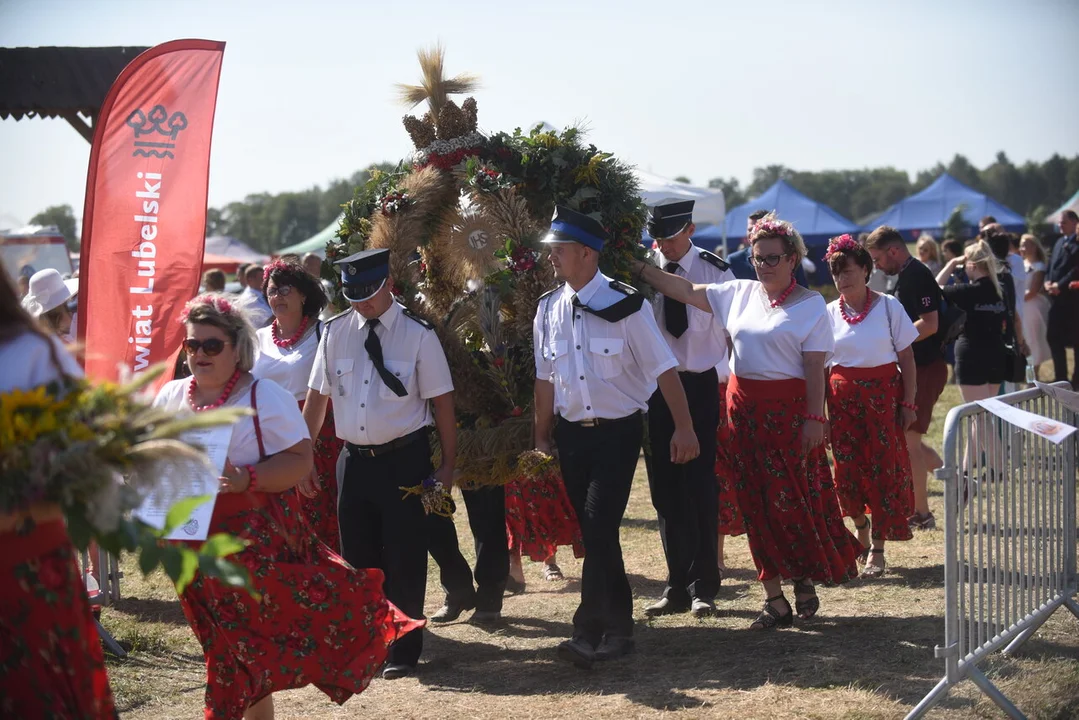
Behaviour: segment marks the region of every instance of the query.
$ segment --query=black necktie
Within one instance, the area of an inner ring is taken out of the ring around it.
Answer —
[[[674,338],[680,338],[688,328],[688,317],[685,303],[664,296],[663,301],[664,316],[666,329]],[[672,262],[665,265],[665,271],[672,274],[681,268],[677,263]]]
[[[405,397],[407,392],[401,380],[385,367],[381,343],[376,333],[376,328],[381,322],[377,319],[367,320],[369,331],[364,346],[376,370],[387,387],[399,397]]]

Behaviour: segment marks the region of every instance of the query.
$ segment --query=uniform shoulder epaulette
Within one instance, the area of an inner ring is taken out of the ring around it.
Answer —
[[[352,309],[351,307],[323,321],[323,327],[348,314],[354,311]]]
[[[729,263],[712,252],[702,249],[699,253],[701,258],[721,271],[727,271],[730,267]]]
[[[547,297],[562,289],[565,283],[561,283],[554,288],[546,292],[539,296],[538,300],[542,300]]]
[[[625,295],[634,295],[638,294],[638,290],[632,286],[613,279],[609,285],[611,289],[613,289]]]
[[[402,312],[406,316],[419,324],[428,330],[435,330],[434,325],[407,308],[403,308]]]

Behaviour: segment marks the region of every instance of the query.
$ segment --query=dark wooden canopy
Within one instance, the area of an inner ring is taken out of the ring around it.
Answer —
[[[39,47],[35,48],[0,48],[0,119],[29,117],[64,118],[88,141],[92,143],[93,129],[101,105],[109,89],[124,67],[148,47]]]

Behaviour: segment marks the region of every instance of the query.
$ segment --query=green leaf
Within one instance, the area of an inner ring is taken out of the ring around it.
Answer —
[[[247,570],[244,566],[221,558],[213,558],[202,554],[198,559],[200,572],[207,577],[214,577],[229,586],[246,589],[254,598],[259,599],[260,595],[253,590]]]
[[[161,530],[161,535],[165,536],[187,521],[195,509],[212,500],[212,495],[204,495],[190,498],[179,501],[172,506],[168,512],[165,527]]]
[[[175,544],[169,544],[161,548],[161,563],[166,573],[174,583],[178,593],[182,593],[184,588],[189,584],[200,564],[198,554],[188,548]]]
[[[199,554],[216,558],[223,558],[242,551],[249,545],[249,542],[224,533],[220,533],[210,536],[199,549]]]
[[[139,554],[139,567],[143,575],[148,575],[160,564],[161,558],[161,550],[157,543],[147,541],[140,547]]]

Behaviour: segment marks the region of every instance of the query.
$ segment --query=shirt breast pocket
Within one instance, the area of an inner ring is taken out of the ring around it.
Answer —
[[[333,362],[331,373],[331,378],[335,386],[334,393],[337,397],[348,397],[353,394],[354,374],[354,359],[341,359]]]
[[[565,376],[568,372],[568,341],[551,340],[548,345],[548,353],[556,375]]]
[[[410,362],[386,360],[384,364],[387,370],[402,382],[408,394],[401,398],[379,378],[380,387],[379,394],[380,398],[385,400],[402,401],[416,394],[414,377],[415,373],[415,364]]]
[[[611,379],[621,373],[623,360],[624,340],[620,338],[594,338],[590,340],[589,347],[594,371],[601,379]]]

